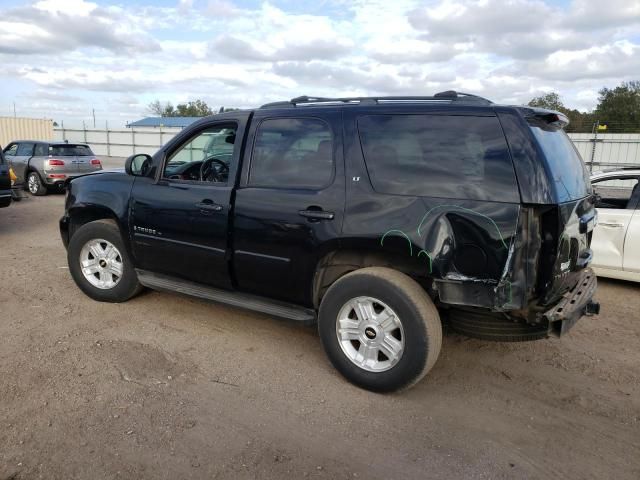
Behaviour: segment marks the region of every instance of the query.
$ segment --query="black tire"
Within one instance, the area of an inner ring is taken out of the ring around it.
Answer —
[[[332,284],[323,298],[320,306],[318,324],[319,333],[326,353],[334,367],[351,382],[363,388],[378,392],[389,392],[409,388],[420,380],[434,365],[441,349],[442,337],[442,327],[437,309],[427,294],[418,283],[405,274],[392,269],[380,267],[370,267],[357,270],[342,277]],[[383,302],[395,312],[402,325],[404,344],[404,349],[397,363],[384,371],[369,371],[355,364],[346,354],[340,344],[336,331],[336,324],[339,312],[350,300],[364,296],[371,297]]]
[[[113,220],[97,220],[81,226],[73,234],[69,243],[67,255],[68,263],[71,275],[78,287],[88,296],[97,301],[114,303],[125,302],[140,292],[142,288],[138,280],[133,264],[122,239],[119,229]],[[122,274],[114,288],[104,289],[92,285],[82,272],[81,261],[81,253],[84,246],[89,242],[98,239],[103,239],[115,246],[119,253],[122,265]]]
[[[48,193],[48,189],[44,184],[39,174],[35,171],[30,171],[27,177],[27,188],[32,195],[37,196],[43,196]]]
[[[491,341],[512,342],[520,342],[544,339],[548,337],[548,324],[532,325],[519,321],[515,321],[498,314],[490,314],[475,311],[458,309],[453,309],[449,314],[449,324],[452,330],[458,333],[474,338]]]

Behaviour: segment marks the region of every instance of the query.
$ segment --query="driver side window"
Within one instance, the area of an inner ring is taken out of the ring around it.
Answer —
[[[596,208],[621,209],[633,209],[635,206],[639,186],[638,177],[622,176],[621,177],[607,178],[594,181],[593,186],[594,193],[598,194],[598,199],[596,204]]]
[[[218,185],[227,185],[229,178],[229,173],[232,166],[237,127],[234,123],[210,127],[200,131],[170,153],[164,167],[163,178],[181,181],[190,181],[212,183]]]
[[[18,144],[13,144],[5,150],[4,153],[5,156],[16,156],[18,147]]]

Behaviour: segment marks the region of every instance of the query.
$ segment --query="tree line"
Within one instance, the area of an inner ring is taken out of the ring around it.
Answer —
[[[561,112],[569,118],[570,123],[566,130],[570,132],[592,132],[600,125],[599,131],[622,133],[640,133],[640,81],[623,82],[613,89],[605,87],[599,90],[598,104],[592,112],[583,112],[565,106],[560,95],[556,92],[550,92],[532,99],[528,104],[530,106],[541,107]],[[168,102],[155,101],[149,104],[148,109],[153,114],[163,117],[201,117],[238,109],[235,108],[220,107],[216,112],[202,99],[186,102],[175,106]]]
[[[206,102],[200,99],[180,104],[175,106],[169,102],[162,102],[159,100],[155,100],[148,105],[148,111],[153,114],[162,117],[202,117],[212,115],[215,113],[223,113],[229,111],[238,110],[237,108],[221,107],[215,112]]]
[[[565,106],[559,94],[555,92],[551,92],[532,99],[528,104],[530,106],[541,107],[561,112],[569,118],[571,124],[565,129],[569,132],[591,132],[600,126],[599,131],[618,133],[640,133],[640,81],[623,82],[618,86],[612,89],[605,87],[599,90],[598,104],[592,112],[581,112],[576,109],[572,109]]]

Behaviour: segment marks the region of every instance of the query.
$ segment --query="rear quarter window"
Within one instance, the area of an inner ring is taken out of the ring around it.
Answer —
[[[583,161],[572,142],[564,130],[552,127],[540,122],[530,121],[530,127],[546,159],[551,179],[554,184],[557,200],[560,203],[581,199],[591,194],[589,175]]]
[[[362,116],[358,120],[358,129],[363,153],[373,188],[380,193],[403,195],[510,202],[519,202],[519,195],[512,163],[504,136],[497,118],[468,116],[395,114]]]

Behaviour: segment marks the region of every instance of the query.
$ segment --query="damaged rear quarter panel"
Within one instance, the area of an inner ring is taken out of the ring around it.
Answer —
[[[516,310],[524,307],[526,302],[526,276],[521,265],[526,245],[516,243],[520,237],[517,233],[527,227],[519,224],[521,212],[520,199],[514,173],[510,180],[507,174],[503,195],[496,198],[473,200],[464,192],[456,192],[456,171],[451,171],[451,182],[448,186],[457,198],[448,198],[381,193],[373,188],[358,138],[357,115],[345,113],[345,150],[348,195],[341,242],[345,248],[372,251],[395,258],[403,256],[412,263],[411,272],[418,272],[428,286],[434,288],[441,302],[447,304],[484,307],[495,311]],[[488,117],[496,114],[491,111],[482,113]],[[461,109],[457,114],[465,115],[469,114]],[[428,115],[439,113],[434,110],[429,110]]]
[[[516,234],[520,209],[520,205],[494,202],[417,197],[407,197],[377,194],[374,202],[369,194],[360,199],[351,197],[343,230],[343,242],[345,246],[378,251],[396,256],[405,256],[415,264],[415,271],[422,272],[423,276],[434,280],[440,299],[444,303],[486,307],[499,310],[522,308],[522,292],[518,290],[522,284],[514,285],[513,266]]]

